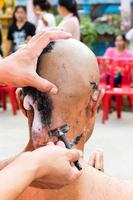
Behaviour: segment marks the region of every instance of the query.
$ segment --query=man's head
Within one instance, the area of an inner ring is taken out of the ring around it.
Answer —
[[[28,118],[29,123],[31,144],[32,144],[34,148],[44,145],[50,140],[57,141],[57,138],[49,138],[48,131],[58,128],[66,124],[69,126],[69,130],[66,136],[71,140],[75,139],[75,137],[82,134],[82,137],[79,143],[78,148],[83,149],[85,143],[92,133],[95,121],[95,117],[100,97],[97,86],[99,79],[99,72],[97,64],[96,58],[89,48],[80,42],[72,39],[66,41],[64,40],[59,41],[52,43],[43,51],[38,60],[37,70],[40,76],[54,83],[58,87],[59,91],[57,95],[53,95],[42,93],[33,88],[28,87],[23,89],[22,95],[19,91],[18,94],[18,98],[20,102],[21,107]]]

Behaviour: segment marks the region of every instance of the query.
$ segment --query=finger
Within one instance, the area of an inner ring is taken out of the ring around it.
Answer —
[[[52,142],[48,142],[46,146],[54,146],[54,143]]]
[[[61,31],[48,31],[41,35],[40,36],[35,43],[33,48],[36,48],[37,54],[38,55],[40,55],[42,51],[51,41],[55,41],[61,39],[67,39],[71,38],[72,35],[69,33]]]
[[[45,31],[35,35],[30,41],[29,40],[28,46],[31,50],[33,49],[37,50],[35,51],[35,55],[38,55],[39,56],[44,48],[48,45],[50,41],[54,41],[60,39],[68,39],[72,37],[72,35],[71,34],[60,30],[55,30],[57,31]]]
[[[29,44],[33,44],[35,42],[36,44],[36,39],[37,41],[40,37],[41,36],[45,36],[43,35],[47,32],[54,31],[64,31],[64,29],[62,28],[56,27],[52,27],[50,28],[46,28],[45,31],[40,31],[34,35],[28,43]]]
[[[96,156],[95,163],[95,167],[97,170],[104,171],[104,166],[103,153],[100,151],[96,151]]]
[[[72,177],[70,177],[72,182],[79,178],[81,176],[82,172],[82,170],[79,171],[74,165],[72,166],[71,167],[71,171],[70,169],[71,176]]]
[[[45,33],[42,31],[39,32],[33,36],[29,42],[27,43],[30,44],[34,43],[34,41],[35,41],[43,34]]]
[[[33,77],[33,80],[31,80],[31,86],[34,87],[43,92],[47,92],[53,94],[57,94],[58,90],[56,86],[47,80],[42,78],[38,75],[36,74],[37,75]]]
[[[96,152],[95,151],[90,154],[88,164],[93,167],[95,167],[95,162],[96,156]]]
[[[81,157],[81,155],[79,151],[77,150],[68,150],[68,155],[67,153],[69,161],[72,162],[79,160]]]
[[[50,28],[46,28],[45,32],[48,31],[64,31],[64,28],[60,27],[52,27]]]
[[[65,146],[64,142],[60,141],[59,140],[56,144],[57,146],[61,146],[61,147],[65,148]]]
[[[72,37],[73,36],[69,33],[64,31],[58,30],[54,31],[49,31],[47,32],[43,35],[41,35],[40,40],[40,42],[42,42],[42,38],[44,42],[44,37],[50,41],[48,42],[57,40],[62,39],[68,39]]]

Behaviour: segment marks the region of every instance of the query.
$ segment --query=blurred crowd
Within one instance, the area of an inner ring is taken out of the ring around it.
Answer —
[[[29,1],[30,5],[27,6],[27,9],[25,6],[21,5],[16,6],[13,13],[12,19],[12,23],[9,27],[8,29],[7,40],[8,42],[7,46],[8,50],[7,51],[7,55],[8,55],[14,52],[24,44],[27,43],[34,34],[40,31],[43,31],[48,28],[53,28],[57,26],[55,17],[50,11],[52,7],[49,1],[47,0],[32,0],[34,1]],[[62,20],[58,25],[58,26],[66,31],[71,33],[73,38],[80,40],[80,20],[79,18],[77,4],[76,0],[68,0],[70,1],[63,0],[59,0],[58,2],[58,6],[57,10],[59,14],[62,18]],[[1,57],[3,56],[2,47],[2,38],[1,29],[0,32],[0,53]]]
[[[7,40],[8,41],[7,48],[7,55],[8,55],[14,52],[24,44],[28,42],[33,35],[38,32],[44,30],[48,28],[53,28],[58,26],[66,31],[71,33],[73,38],[79,40],[80,40],[81,36],[80,29],[80,18],[78,12],[78,8],[76,0],[68,0],[70,1],[62,0],[58,0],[58,2],[57,11],[62,18],[60,19],[62,19],[58,25],[56,23],[56,19],[54,15],[51,11],[52,6],[49,1],[50,0],[31,0],[33,1],[28,1],[27,9],[25,6],[21,5],[16,6],[13,13],[12,19],[12,23],[9,27],[8,29]],[[116,36],[115,43],[115,47],[111,48],[108,48],[105,53],[105,56],[113,58],[131,58],[133,54],[133,29],[132,29],[125,35],[121,34],[121,35]],[[0,29],[0,56],[3,57],[2,44],[2,34]]]

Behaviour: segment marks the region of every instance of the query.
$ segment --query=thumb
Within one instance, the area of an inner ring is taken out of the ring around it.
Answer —
[[[82,171],[79,171],[75,166],[71,166],[70,170],[69,175],[71,178],[70,177],[71,182],[75,181],[76,180],[82,175]]]
[[[82,155],[81,156],[81,151],[75,150],[69,150],[68,153],[69,161],[72,162],[76,161],[80,159]]]
[[[89,159],[88,164],[93,167],[95,166],[96,152],[95,151],[91,153]]]
[[[35,77],[34,75],[34,79],[32,81],[32,87],[34,87],[40,91],[43,92],[47,92],[53,94],[57,94],[58,90],[56,86],[49,81],[43,78],[41,78],[37,73]]]

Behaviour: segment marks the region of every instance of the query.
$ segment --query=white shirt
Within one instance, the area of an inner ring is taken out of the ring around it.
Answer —
[[[44,12],[43,17],[48,23],[48,26],[46,26],[42,20],[43,19],[39,19],[38,22],[36,32],[42,31],[46,29],[47,28],[55,27],[56,25],[56,23],[54,15],[50,13]]]
[[[59,27],[64,29],[66,31],[72,34],[72,38],[79,40],[80,40],[80,24],[76,16],[73,16],[73,14],[70,14],[65,17],[63,19],[59,25]]]
[[[129,47],[132,53],[133,53],[133,28],[131,29],[130,29],[126,35],[126,39],[130,41],[130,43]]]
[[[28,0],[27,3],[27,17],[28,21],[36,25],[37,25],[37,17],[34,12],[33,1],[34,0]]]

